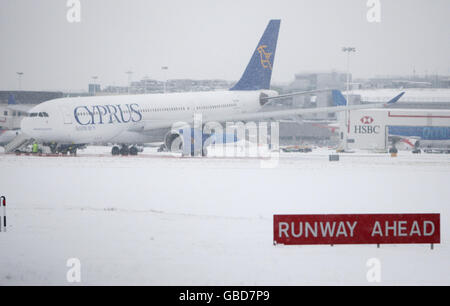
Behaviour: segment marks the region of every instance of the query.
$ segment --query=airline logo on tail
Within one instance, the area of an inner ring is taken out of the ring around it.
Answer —
[[[270,85],[275,56],[279,31],[281,20],[270,20],[256,48],[253,53],[249,63],[246,68],[241,78],[230,90],[243,90],[248,91],[266,89],[270,89]]]
[[[260,55],[260,59],[262,67],[266,69],[266,68],[270,68],[268,69],[272,70],[272,65],[270,61],[270,58],[273,53],[266,52],[267,45],[262,45],[257,48],[257,50]]]

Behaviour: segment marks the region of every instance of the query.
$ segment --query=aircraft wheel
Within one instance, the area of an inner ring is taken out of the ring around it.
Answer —
[[[138,149],[134,146],[132,146],[129,150],[129,154],[134,156],[138,155]]]
[[[127,146],[123,146],[120,150],[120,154],[123,156],[128,156],[129,154],[129,150]]]
[[[112,148],[112,152],[111,152],[113,156],[116,156],[120,154],[120,148],[116,146],[115,146]]]

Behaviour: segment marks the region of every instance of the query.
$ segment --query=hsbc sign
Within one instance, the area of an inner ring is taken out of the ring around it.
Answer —
[[[372,124],[374,121],[375,120],[371,117],[369,116],[365,116],[360,119],[360,120],[362,124]]]
[[[440,243],[440,214],[354,214],[352,215],[274,215],[274,244],[296,245],[339,244],[421,244],[425,243],[430,244],[435,244]]]
[[[375,122],[374,121],[373,117],[369,116],[365,116],[360,119],[361,124],[359,125],[355,125],[354,128],[354,133],[357,134],[379,134],[380,132],[381,126],[379,125],[371,125]]]

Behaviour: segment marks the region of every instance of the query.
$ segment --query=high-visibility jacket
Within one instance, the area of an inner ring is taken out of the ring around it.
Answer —
[[[38,153],[38,150],[39,148],[37,143],[34,143],[32,147],[32,152],[34,153]]]

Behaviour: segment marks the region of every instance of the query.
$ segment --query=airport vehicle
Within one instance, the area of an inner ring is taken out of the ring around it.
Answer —
[[[345,105],[333,107],[282,110],[266,112],[259,112],[263,106],[272,100],[289,96],[315,93],[323,90],[280,95],[276,91],[270,90],[270,84],[280,24],[281,20],[271,20],[258,44],[242,77],[230,90],[224,91],[172,93],[94,97],[63,98],[44,102],[30,110],[30,115],[22,121],[22,131],[42,143],[57,143],[56,152],[69,145],[75,147],[93,143],[117,143],[112,149],[112,154],[137,154],[136,145],[154,141],[153,132],[156,130],[167,129],[164,139],[166,149],[170,151],[179,151],[184,149],[183,131],[179,128],[193,121],[194,116],[202,115],[202,122],[226,122],[286,118],[295,115],[314,113],[331,113],[355,109],[383,107],[387,104],[394,103],[400,99],[402,93],[387,103],[349,106]],[[204,141],[205,137],[200,137]]]
[[[20,131],[16,130],[14,130],[0,129],[0,146],[5,146],[9,143],[16,137],[19,135]]]
[[[354,111],[350,112],[349,139],[349,146],[353,149],[362,149],[376,151],[411,150],[415,153],[424,152],[445,152],[450,150],[450,110],[446,109],[404,109],[396,108],[394,109],[370,109]]]
[[[282,151],[288,153],[297,152],[301,153],[305,153],[312,152],[312,148],[309,146],[299,145],[295,145],[297,146],[288,146],[281,148]]]
[[[24,146],[19,149],[16,149],[14,152],[14,153],[19,154],[41,154],[45,152],[44,151],[40,146],[37,152],[33,152],[33,145],[31,144],[27,144],[29,145]],[[49,153],[51,152],[47,151],[44,153]]]
[[[450,154],[450,139],[446,138],[438,139],[426,139],[430,137],[406,136],[394,135],[390,135],[388,139],[392,144],[393,147],[397,148],[401,147],[405,148],[415,154],[419,154],[423,152],[428,153],[443,153]],[[428,130],[434,131],[443,130],[443,127],[431,128],[433,127],[428,127]],[[420,129],[417,126],[416,130]]]

